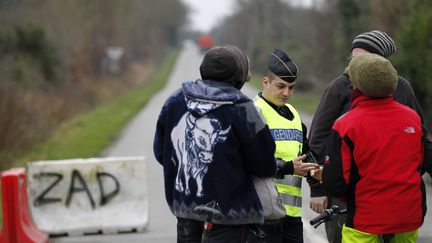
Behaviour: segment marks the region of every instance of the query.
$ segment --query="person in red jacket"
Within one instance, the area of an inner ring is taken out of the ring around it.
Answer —
[[[349,112],[338,119],[333,125],[330,137],[325,149],[325,158],[322,181],[326,190],[336,197],[346,200],[347,204],[347,217],[342,230],[342,242],[379,242],[383,238],[392,242],[415,242],[418,236],[418,230],[422,224],[426,210],[425,197],[425,190],[421,175],[423,156],[424,133],[420,117],[414,110],[397,102],[392,96],[397,84],[397,73],[390,61],[376,54],[362,54],[352,59],[347,69],[353,86],[352,101]]]
[[[325,156],[324,149],[333,124],[340,116],[347,112],[351,104],[351,99],[352,87],[350,78],[346,68],[343,73],[330,82],[321,97],[310,126],[308,139],[311,150],[317,155],[316,157],[320,164],[323,164]],[[376,30],[361,33],[353,39],[350,51],[351,58],[366,53],[373,53],[389,59],[396,54],[396,44],[388,34],[382,31]],[[334,206],[339,206],[339,208],[346,208],[345,204],[333,196],[323,188],[322,184],[314,181],[308,180],[310,187],[310,208],[317,213],[322,213],[325,209]],[[418,103],[409,81],[399,74],[396,88],[393,94],[394,99],[398,102],[411,108],[416,111],[419,116],[423,117],[421,108]],[[341,243],[341,236],[342,226],[345,221],[345,215],[335,215],[333,219],[325,224],[326,235],[329,243]],[[426,138],[424,145],[424,162],[423,166],[425,171],[432,175],[432,140],[430,136]],[[423,126],[427,129],[423,118]]]

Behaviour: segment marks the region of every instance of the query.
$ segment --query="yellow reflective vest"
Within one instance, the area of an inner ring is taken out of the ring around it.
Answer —
[[[276,145],[275,157],[287,161],[293,160],[301,154],[303,143],[303,136],[302,123],[298,113],[293,106],[286,104],[294,116],[294,119],[291,121],[278,114],[264,99],[257,95],[254,100],[255,105],[269,127]],[[276,184],[278,191],[282,196],[287,215],[293,217],[301,217],[302,196],[301,191],[302,177],[294,175],[286,175],[284,179],[276,180]]]

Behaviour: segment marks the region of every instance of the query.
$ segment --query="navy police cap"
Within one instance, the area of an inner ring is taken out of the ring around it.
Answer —
[[[284,50],[277,48],[275,49],[274,49],[269,58],[267,67],[270,71],[283,80],[288,82],[291,83],[295,81],[297,77],[298,73],[298,68],[296,64],[292,61]]]

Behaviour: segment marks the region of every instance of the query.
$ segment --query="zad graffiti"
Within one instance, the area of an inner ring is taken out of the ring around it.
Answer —
[[[111,174],[104,172],[97,172],[96,175],[99,191],[100,189],[100,207],[106,204],[116,196],[120,191],[120,185],[117,179]],[[58,197],[53,197],[48,195],[63,179],[63,175],[59,173],[51,172],[42,172],[32,176],[36,179],[41,180],[45,178],[50,178],[54,179],[50,185],[39,194],[33,202],[34,206],[38,206],[47,204],[52,203],[57,203],[62,201],[62,198]],[[86,193],[87,196],[93,209],[96,207],[95,201],[89,189],[88,185],[78,170],[73,170],[71,173],[71,178],[69,188],[66,197],[65,203],[66,207],[69,207],[73,196],[77,193]],[[115,185],[115,189],[108,193],[105,190],[103,183],[103,178],[107,179],[109,178],[114,181]]]

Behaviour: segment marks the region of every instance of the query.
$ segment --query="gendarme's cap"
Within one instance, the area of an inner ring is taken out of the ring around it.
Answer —
[[[376,54],[366,53],[355,57],[351,60],[348,68],[348,72],[351,81],[354,87],[366,95],[373,97],[386,97],[392,95],[392,94],[396,88],[398,76],[396,71],[390,61],[383,57]]]
[[[396,46],[393,40],[385,32],[374,30],[375,31],[366,32],[359,35],[355,37],[353,41],[351,51],[355,48],[360,48],[365,50],[371,53],[377,54],[386,58],[390,57],[392,55],[396,52]]]
[[[292,61],[284,50],[277,48],[278,49],[274,49],[269,58],[268,61],[267,67],[270,71],[283,80],[288,82],[291,83],[295,81],[297,77],[298,73],[298,68],[296,64]]]

